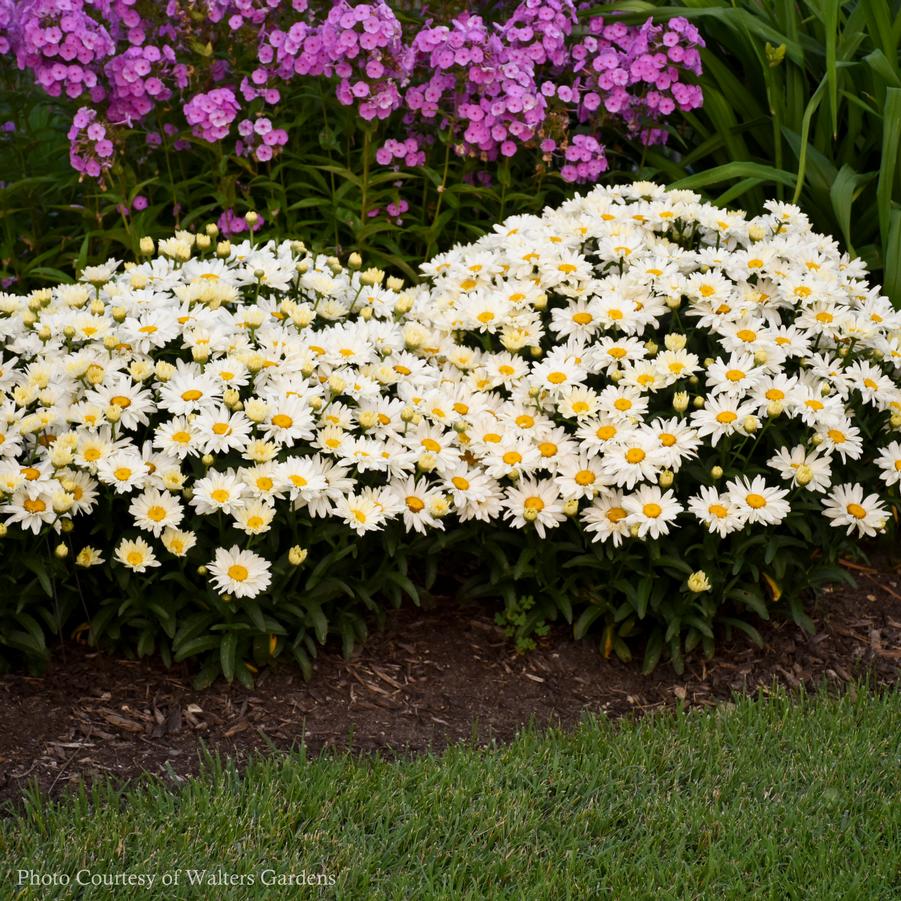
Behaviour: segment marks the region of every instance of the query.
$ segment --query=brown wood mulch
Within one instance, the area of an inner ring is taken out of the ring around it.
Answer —
[[[901,660],[901,564],[887,564],[878,569],[857,567],[858,588],[828,588],[811,607],[818,632],[810,637],[787,620],[763,624],[764,648],[758,648],[742,635],[720,643],[714,660],[692,657],[682,677],[663,664],[649,677],[640,675],[639,664],[601,658],[595,640],[574,641],[565,628],[554,628],[533,652],[517,654],[486,608],[447,602],[427,611],[411,608],[400,610],[347,661],[332,647],[321,654],[309,684],[289,665],[262,671],[253,690],[221,682],[204,691],[192,690],[189,670],[179,665],[168,671],[157,662],[118,660],[70,643],[58,649],[50,672],[39,678],[16,674],[0,677],[0,802],[20,800],[24,786],[35,783],[51,794],[106,775],[122,785],[146,772],[178,782],[197,772],[201,745],[241,762],[252,752],[287,749],[303,742],[311,752],[332,748],[399,753],[439,750],[452,742],[507,740],[526,724],[574,726],[587,711],[617,716],[679,706],[711,707],[738,694],[768,693],[776,683],[792,689],[836,687],[866,675],[878,686],[898,687]]]

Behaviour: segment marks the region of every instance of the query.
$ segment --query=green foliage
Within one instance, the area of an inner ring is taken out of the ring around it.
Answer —
[[[11,68],[0,71],[0,120],[16,123],[15,134],[0,134],[0,279],[15,278],[17,287],[32,288],[71,280],[69,273],[109,258],[134,256],[141,236],[168,237],[174,228],[194,229],[232,207],[239,216],[251,208],[264,215],[266,237],[281,238],[305,235],[314,249],[343,256],[353,248],[372,262],[408,278],[416,278],[419,262],[458,242],[470,241],[512,213],[535,212],[572,194],[574,189],[529,153],[491,165],[489,185],[476,179],[489,164],[457,157],[448,142],[435,156],[439,163],[400,171],[375,165],[376,125],[363,126],[353,109],[342,106],[331,92],[298,96],[293,117],[280,122],[293,138],[283,154],[271,163],[258,163],[223,153],[222,147],[180,133],[177,138],[192,142],[189,150],[176,153],[168,137],[157,154],[118,159],[108,188],[80,176],[68,163],[68,112]],[[400,224],[383,214],[371,219],[366,211],[385,208],[403,197],[411,204]],[[142,194],[152,198],[148,208],[124,215],[120,210]]]
[[[590,718],[574,733],[526,731],[509,745],[485,750],[459,745],[441,754],[392,761],[343,755],[256,758],[241,775],[234,765],[207,758],[201,777],[174,788],[150,780],[126,790],[105,782],[55,803],[31,792],[22,811],[0,822],[0,878],[22,901],[72,898],[72,888],[12,888],[18,868],[74,875],[81,866],[95,873],[159,873],[182,869],[178,888],[128,889],[129,898],[196,899],[217,891],[187,886],[186,868],[260,877],[266,867],[278,873],[332,874],[335,887],[262,888],[259,884],[229,888],[225,896],[235,901],[304,896],[380,899],[589,898],[739,898],[889,899],[896,896],[901,814],[897,799],[901,699],[897,693],[875,694],[857,686],[845,696],[788,699],[782,690],[707,712],[649,715],[636,722]],[[114,889],[86,887],[76,894],[87,901],[110,897]]]
[[[898,0],[681,0],[665,6],[641,0],[627,0],[612,5],[625,13],[624,21],[633,22],[652,14],[659,21],[676,15],[688,17],[702,32],[708,47],[702,54],[704,107],[685,116],[694,133],[686,140],[675,139],[683,154],[678,160],[647,150],[642,175],[694,190],[703,190],[718,203],[758,210],[765,196],[799,204],[810,217],[817,229],[840,238],[848,252],[863,258],[896,306],[901,306],[901,4]]]

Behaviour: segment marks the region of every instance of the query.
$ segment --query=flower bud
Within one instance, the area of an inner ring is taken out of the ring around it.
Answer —
[[[252,230],[259,220],[259,215],[255,211],[251,210],[246,213],[244,217],[245,221],[252,232]]]
[[[650,358],[656,355],[659,349],[658,345],[652,340],[648,340],[645,344],[645,348],[647,353]]]
[[[715,480],[722,478],[723,474],[723,469],[719,465],[715,465],[711,468],[710,473],[711,477]]]
[[[209,454],[204,454],[201,459],[201,461],[205,467],[209,467],[213,465],[214,461],[213,455]]]
[[[698,395],[693,400],[693,407],[696,409],[703,409],[706,403],[705,397]]]
[[[687,580],[687,587],[694,593],[702,593],[710,590],[712,586],[707,575],[703,570],[699,570],[692,573]]]
[[[672,486],[674,479],[674,473],[669,470],[662,470],[658,477],[658,483],[661,488],[667,489]]]
[[[112,423],[117,423],[121,418],[122,412],[121,408],[111,403],[104,411],[105,418]]]
[[[404,280],[402,278],[398,278],[396,275],[392,275],[386,283],[389,290],[394,291],[399,291],[403,288],[404,284]]]
[[[743,430],[748,434],[754,434],[760,427],[760,421],[756,416],[750,415],[743,420],[742,425]]]
[[[205,234],[198,234],[196,240],[196,245],[199,250],[205,251],[209,249],[211,245],[211,237]]]
[[[162,382],[166,382],[170,380],[177,370],[173,364],[165,361],[158,361],[154,368],[155,374],[157,379]]]
[[[523,510],[522,516],[524,520],[528,522],[532,522],[536,521],[539,515],[539,511],[532,508],[527,508]]]
[[[784,404],[780,401],[770,401],[767,406],[767,414],[771,417],[776,417],[780,415],[784,412]]]
[[[8,533],[8,528],[5,523],[0,523],[0,538],[5,538]]]
[[[665,302],[667,307],[671,310],[675,310],[680,308],[682,301],[680,296],[669,296]]]
[[[63,543],[59,543],[54,550],[54,554],[56,558],[60,559],[64,559],[68,556],[69,550],[68,546]]]
[[[813,446],[818,446],[822,444],[824,440],[821,434],[816,434],[811,437],[810,442]]]
[[[74,529],[74,524],[71,519],[61,519],[60,522],[60,528],[62,532],[67,534],[72,532]]]
[[[231,244],[229,240],[224,240],[217,243],[216,251],[216,255],[221,258],[227,258],[231,252]]]
[[[208,571],[205,565],[202,564],[197,567],[196,571],[198,575],[202,576],[206,575]]]
[[[308,550],[296,544],[295,546],[291,547],[288,553],[288,557],[289,561],[292,566],[301,566],[307,558],[308,554]]]
[[[672,405],[674,410],[679,413],[684,413],[687,409],[689,405],[689,396],[687,392],[676,392],[673,398]]]
[[[666,348],[671,351],[676,351],[684,349],[687,343],[687,338],[684,334],[678,333],[670,333],[665,336],[664,341]]]
[[[564,514],[569,517],[574,517],[578,514],[579,508],[579,503],[578,499],[572,498],[564,501],[563,510]]]
[[[336,394],[343,394],[347,384],[345,379],[334,372],[328,379],[328,383],[330,390]]]
[[[810,466],[802,463],[798,468],[795,475],[795,480],[799,485],[804,486],[808,485],[813,480],[813,472]]]
[[[361,256],[358,252],[354,252],[349,255],[348,260],[348,266],[353,270],[359,270],[362,266],[363,261]]]
[[[901,413],[894,413],[890,418],[890,423],[892,427],[896,429],[901,428]]]
[[[148,236],[144,236],[140,239],[139,246],[139,250],[142,255],[149,256],[153,254],[155,247],[153,239]]]
[[[361,273],[360,279],[363,285],[374,286],[381,284],[384,279],[385,275],[384,271],[374,267],[370,267]]]
[[[196,345],[191,348],[192,358],[196,363],[205,363],[209,358],[209,349],[205,346]]]
[[[437,459],[434,454],[427,452],[421,456],[417,462],[417,468],[423,472],[430,472],[434,470],[437,465]]]

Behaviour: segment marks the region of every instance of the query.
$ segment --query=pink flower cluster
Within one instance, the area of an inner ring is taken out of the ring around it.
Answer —
[[[111,138],[108,125],[100,121],[96,111],[87,107],[80,107],[75,115],[68,136],[70,143],[70,162],[73,168],[84,175],[97,178],[113,164],[114,144]]]
[[[421,147],[421,139],[416,136],[412,136],[403,141],[400,141],[392,138],[387,140],[375,153],[376,162],[380,165],[389,165],[402,162],[406,167],[411,168],[425,164],[426,158],[426,153]]]
[[[191,98],[183,107],[185,117],[195,136],[211,143],[223,140],[229,133],[231,125],[241,108],[233,91],[228,88],[217,88],[205,93],[200,93]]]
[[[222,213],[219,218],[217,223],[220,233],[226,237],[231,237],[235,235],[240,234],[248,230],[248,225],[245,217],[237,215],[231,207]],[[252,228],[252,233],[254,233],[263,227],[265,219],[258,213],[258,218]]]
[[[288,142],[288,133],[284,129],[274,128],[269,118],[262,116],[255,119],[244,119],[238,125],[238,132],[241,137],[236,143],[236,153],[240,156],[253,156],[258,162],[267,162],[277,155]]]
[[[386,122],[375,157],[379,165],[412,167],[425,164],[438,133],[457,155],[489,162],[536,149],[568,181],[594,181],[608,166],[601,134],[612,125],[652,145],[667,140],[666,117],[699,106],[703,95],[690,76],[700,74],[701,35],[686,19],[674,18],[661,25],[628,26],[614,17],[589,17],[574,0],[508,0],[459,12],[447,21],[405,25],[385,0],[360,3],[341,0],[166,0],[154,3],[131,0],[0,0],[0,54],[11,54],[48,94],[90,101],[101,122],[138,128],[155,110],[163,115],[167,146],[186,147],[185,128],[209,143],[225,141],[237,120],[236,154],[266,163],[285,147],[289,135],[277,120],[290,112],[285,87],[298,78],[318,79],[365,122]],[[86,152],[84,127],[73,126],[73,158],[82,161],[79,172],[106,171],[108,157]],[[163,142],[159,130],[146,133],[148,145]],[[405,3],[404,23],[415,20]],[[173,109],[184,117],[174,125]]]

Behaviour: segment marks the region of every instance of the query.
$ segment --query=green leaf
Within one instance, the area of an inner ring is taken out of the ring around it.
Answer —
[[[230,682],[234,680],[237,661],[237,651],[238,637],[235,632],[228,632],[222,638],[220,646],[220,660],[223,676]]]

